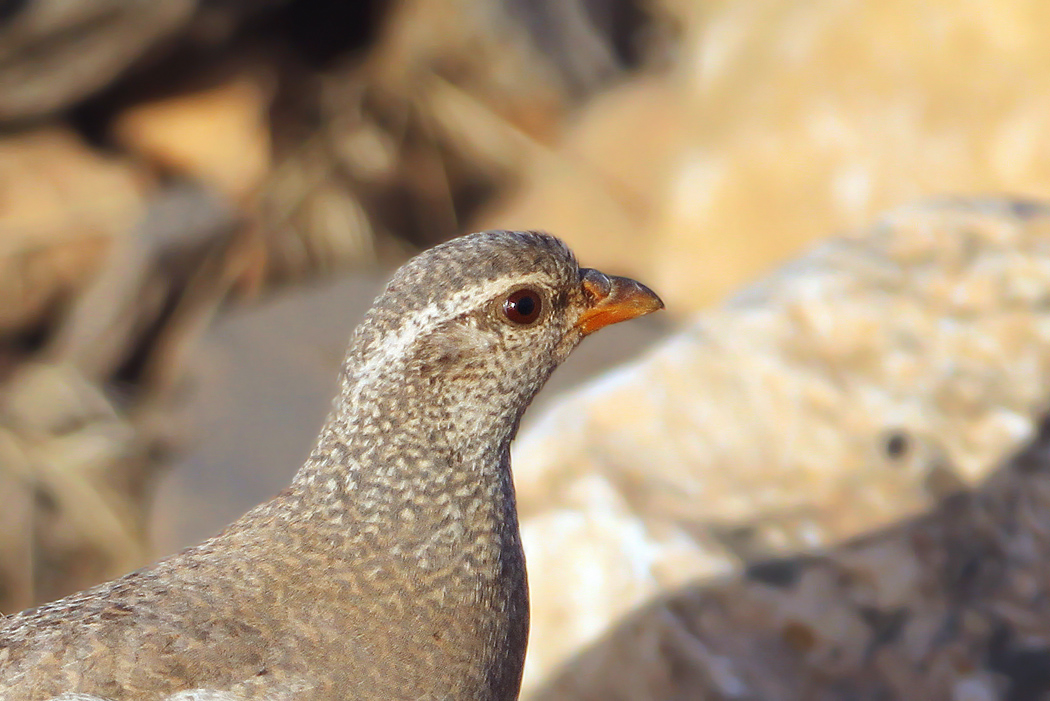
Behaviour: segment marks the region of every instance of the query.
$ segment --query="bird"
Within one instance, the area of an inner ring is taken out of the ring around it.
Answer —
[[[158,701],[511,700],[519,695],[528,631],[527,579],[516,511],[509,450],[524,411],[551,374],[584,337],[608,325],[663,309],[661,298],[641,283],[579,266],[569,246],[550,234],[532,231],[487,231],[458,237],[416,255],[395,273],[353,333],[338,379],[338,392],[314,447],[289,487],[202,543],[115,580],[0,620],[0,697],[5,701]]]

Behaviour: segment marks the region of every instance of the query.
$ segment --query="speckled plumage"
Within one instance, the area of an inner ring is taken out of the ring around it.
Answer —
[[[551,373],[592,327],[581,328],[581,318],[597,304],[590,278],[607,287],[609,278],[579,269],[571,252],[558,239],[538,233],[487,232],[457,239],[419,255],[399,270],[354,334],[340,378],[340,392],[313,451],[287,491],[245,515],[217,537],[115,581],[0,621],[0,697],[6,701],[161,701],[384,699],[469,699],[501,701],[517,697],[528,629],[527,590],[507,451],[523,411]],[[541,292],[544,312],[534,325],[510,323],[501,309],[507,294],[524,286]],[[593,328],[656,309],[656,297],[628,280],[649,307],[593,324]]]

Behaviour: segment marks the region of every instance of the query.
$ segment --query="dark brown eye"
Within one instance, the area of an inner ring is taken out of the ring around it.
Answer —
[[[515,291],[507,297],[503,304],[503,312],[507,319],[516,324],[525,325],[534,323],[540,316],[542,309],[542,298],[537,291],[526,288]]]

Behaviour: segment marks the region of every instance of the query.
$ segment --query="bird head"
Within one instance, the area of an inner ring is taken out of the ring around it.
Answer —
[[[344,375],[349,388],[372,398],[388,398],[392,405],[383,411],[423,401],[430,408],[450,415],[465,430],[484,430],[485,425],[509,417],[515,423],[536,392],[582,338],[607,325],[643,315],[664,307],[657,295],[638,282],[579,267],[571,250],[556,237],[536,232],[489,231],[458,238],[425,251],[404,265],[393,277],[355,333]]]

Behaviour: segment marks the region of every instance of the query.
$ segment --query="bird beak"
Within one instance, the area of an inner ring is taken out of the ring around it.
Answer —
[[[580,316],[575,325],[585,336],[606,326],[638,317],[664,308],[664,304],[654,292],[637,281],[624,277],[610,276],[593,269],[582,269],[582,288],[590,303]]]

